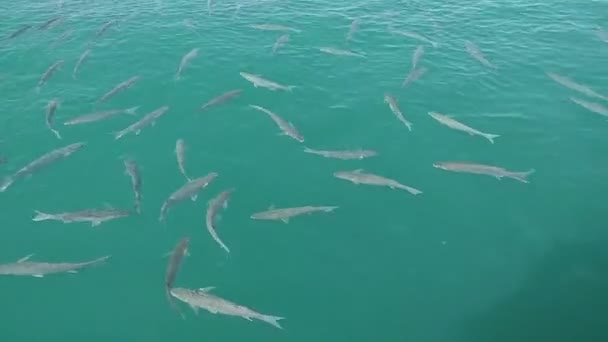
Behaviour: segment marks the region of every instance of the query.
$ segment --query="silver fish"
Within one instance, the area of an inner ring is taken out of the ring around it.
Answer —
[[[182,288],[172,288],[171,295],[187,304],[197,313],[199,308],[204,309],[214,314],[220,314],[241,317],[250,321],[256,319],[272,325],[277,328],[282,329],[278,321],[284,319],[284,317],[273,316],[259,313],[242,305],[237,304],[216,296],[209,293],[215,287],[208,287],[195,290]]]
[[[170,195],[169,197],[163,204],[160,211],[159,221],[164,221],[169,208],[176,203],[184,200],[189,198],[194,201],[198,198],[198,193],[209,185],[218,175],[216,172],[211,172],[205,176],[198,178],[192,180],[182,186]]]
[[[597,114],[608,117],[608,108],[598,103],[583,100],[579,98],[574,97],[570,97],[570,100],[588,110]]]
[[[141,77],[142,76],[136,75],[127,80],[120,83],[113,88],[101,97],[98,101],[98,103],[101,103],[106,101],[117,94],[132,87],[133,86],[138,82]]]
[[[146,115],[141,119],[133,124],[122,130],[116,133],[115,134],[115,139],[119,139],[126,135],[126,134],[134,132],[137,135],[139,135],[142,129],[149,125],[155,126],[155,121],[169,110],[169,106],[164,106]]]
[[[384,97],[384,102],[388,104],[390,109],[393,113],[398,119],[400,121],[407,127],[409,131],[412,131],[412,126],[413,124],[406,119],[405,118],[398,105],[397,101],[391,95],[387,93]]]
[[[32,220],[35,221],[56,220],[65,223],[90,222],[92,227],[98,227],[102,222],[113,220],[130,216],[132,214],[128,211],[117,209],[110,208],[106,209],[88,209],[80,211],[60,213],[46,213],[36,210],[36,214]]]
[[[4,264],[0,264],[0,275],[31,276],[41,278],[45,275],[50,274],[67,272],[68,273],[77,273],[77,270],[102,263],[111,257],[109,255],[90,261],[79,263],[55,263],[37,262],[27,261],[34,255],[30,254],[14,263]]]
[[[464,44],[466,50],[472,57],[478,61],[483,65],[490,68],[495,68],[497,67],[490,62],[489,62],[481,51],[479,47],[475,44],[472,42],[467,40]]]
[[[191,180],[187,173],[185,169],[185,156],[186,148],[185,141],[182,139],[177,139],[175,149],[176,157],[179,169],[183,176],[189,181]]]
[[[265,24],[254,24],[250,26],[255,29],[270,31],[289,31],[297,33],[301,33],[301,30],[281,25]]]
[[[329,54],[341,56],[350,56],[357,57],[366,58],[366,56],[362,54],[356,53],[352,51],[340,49],[332,47],[319,47],[319,51]]]
[[[95,112],[87,114],[82,115],[70,120],[64,122],[64,125],[75,125],[88,123],[100,121],[121,114],[135,115],[140,106],[135,106],[130,108],[124,109],[119,109],[103,111]]]
[[[376,156],[378,152],[371,150],[364,150],[360,149],[356,150],[317,150],[306,147],[303,152],[319,155],[328,158],[340,159],[344,160],[361,159]]]
[[[72,76],[74,80],[75,78],[76,80],[76,75],[78,72],[82,64],[88,57],[91,52],[91,49],[86,49],[81,55],[75,65]]]
[[[212,99],[203,105],[202,105],[200,109],[201,111],[209,108],[215,106],[225,103],[240,95],[242,93],[242,89],[236,89],[227,92]]]
[[[470,135],[476,135],[481,136],[489,140],[493,145],[494,139],[500,137],[500,135],[494,134],[485,133],[477,130],[459,122],[452,118],[448,116],[435,112],[428,112],[428,114],[440,123],[452,129],[464,132]]]
[[[269,80],[262,78],[261,76],[243,72],[240,72],[240,75],[245,79],[251,82],[256,88],[261,87],[269,89],[273,91],[278,90],[291,91],[296,86],[285,86]]]
[[[428,43],[434,47],[435,49],[438,45],[438,43],[431,40],[426,37],[415,32],[410,31],[396,30],[392,30],[393,33],[418,40],[424,42]]]
[[[219,237],[215,229],[214,224],[216,217],[218,213],[222,208],[226,210],[229,199],[234,191],[234,189],[231,189],[224,191],[219,194],[209,202],[208,207],[206,214],[206,225],[207,229],[212,237],[220,246],[223,249],[227,252],[230,253],[229,249]]]
[[[273,46],[272,50],[273,54],[276,54],[277,50],[289,41],[290,35],[288,34],[284,34],[279,37],[278,37]]]
[[[423,45],[419,45],[415,50],[412,57],[412,70],[414,70],[417,66],[424,53],[424,47]]]
[[[292,138],[301,143],[304,142],[304,137],[299,133],[295,127],[291,122],[287,122],[281,118],[281,117],[267,109],[260,106],[254,105],[248,105],[250,107],[263,112],[270,116],[273,121],[278,125],[282,132],[281,135],[286,135]]]
[[[53,99],[48,103],[46,113],[45,119],[47,127],[58,139],[62,139],[60,134],[57,130],[53,128],[53,123],[52,123],[54,115],[60,104],[59,100],[55,99]]]
[[[9,188],[15,181],[28,175],[30,175],[59,160],[64,159],[82,148],[87,143],[79,142],[57,149],[51,151],[31,162],[19,170],[14,174],[4,179],[0,187],[0,192],[3,192]]]
[[[176,74],[175,79],[177,80],[181,79],[181,77],[182,73],[185,68],[190,62],[190,61],[198,56],[200,49],[201,48],[194,48],[189,52],[185,55],[182,58]]]
[[[434,167],[444,170],[456,172],[460,172],[493,176],[500,180],[501,178],[505,177],[514,179],[524,183],[528,183],[527,177],[536,171],[533,169],[528,170],[530,171],[520,172],[508,171],[501,167],[479,164],[464,162],[438,162],[433,164]]]
[[[596,92],[592,89],[585,85],[580,84],[564,76],[551,72],[546,72],[547,76],[556,82],[568,88],[576,91],[590,97],[593,97],[608,101],[608,97],[607,97]]]
[[[300,206],[302,207],[283,208],[275,209],[271,207],[269,210],[264,211],[252,214],[251,217],[252,219],[265,220],[279,220],[285,223],[288,223],[290,218],[293,217],[309,213],[318,212],[324,212],[328,213],[333,211],[339,207],[336,206]]]
[[[128,159],[124,161],[125,169],[125,173],[131,178],[132,190],[134,194],[135,198],[134,203],[135,210],[137,213],[141,213],[141,202],[142,194],[141,196],[142,181],[138,165],[134,160]]]
[[[172,289],[174,285],[175,280],[181,266],[184,256],[186,256],[188,252],[188,248],[190,240],[188,236],[181,239],[175,247],[171,255],[167,268],[165,278],[165,288],[167,299],[174,309],[178,309],[177,308],[174,303],[170,294]]]
[[[96,33],[96,37],[99,37],[105,33],[109,28],[115,24],[115,21],[107,21]]]
[[[395,180],[374,174],[366,173],[361,169],[351,171],[340,171],[333,173],[334,177],[345,180],[349,181],[355,184],[361,184],[381,186],[386,186],[392,189],[401,189],[406,191],[414,195],[422,194],[422,191],[412,187],[402,184]]]
[[[41,77],[38,83],[38,88],[42,87],[54,73],[55,71],[63,65],[64,61],[63,60],[59,60],[53,64],[49,67],[46,70]]]
[[[420,78],[422,76],[428,71],[426,67],[422,67],[415,69],[411,70],[403,82],[401,86],[404,87],[412,83],[416,80]]]
[[[358,31],[359,25],[360,20],[357,18],[352,21],[349,31],[347,34],[346,39],[348,41],[352,40],[355,33]]]

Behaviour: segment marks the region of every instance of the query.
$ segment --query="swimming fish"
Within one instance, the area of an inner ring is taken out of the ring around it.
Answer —
[[[4,264],[0,264],[0,275],[31,276],[41,278],[48,274],[61,273],[67,272],[68,273],[77,273],[77,270],[102,263],[111,257],[109,255],[93,260],[80,263],[58,263],[36,262],[28,261],[34,254],[30,254],[14,263]]]
[[[200,49],[201,48],[194,48],[189,52],[186,55],[185,54],[181,60],[175,79],[177,80],[181,79],[181,77],[182,73],[185,68],[190,62],[190,61],[198,56]]]
[[[349,30],[347,34],[346,39],[348,41],[352,40],[355,33],[358,31],[359,25],[360,20],[357,18],[352,21],[352,22]]]
[[[214,224],[217,215],[220,210],[227,208],[228,203],[229,199],[234,191],[234,189],[230,189],[220,193],[216,197],[209,201],[208,208],[206,214],[206,225],[207,229],[212,237],[220,246],[223,249],[227,252],[230,253],[229,249],[219,237],[215,229]]]
[[[67,223],[90,222],[93,227],[98,227],[101,223],[115,219],[127,217],[132,214],[128,211],[111,208],[106,209],[88,209],[74,212],[54,213],[56,214],[46,213],[36,210],[36,214],[32,220],[37,221],[53,220],[60,221]]]
[[[120,83],[113,88],[101,97],[98,101],[98,103],[101,103],[106,101],[121,92],[130,88],[136,84],[142,76],[136,75],[127,80]]]
[[[203,105],[202,105],[200,109],[201,111],[227,102],[238,96],[242,93],[242,89],[236,89],[227,92],[216,97],[212,99]]]
[[[251,219],[266,220],[279,220],[285,223],[288,223],[290,218],[292,217],[315,212],[324,212],[328,213],[333,211],[339,207],[335,206],[300,206],[302,207],[282,208],[276,209],[271,207],[269,210],[264,211],[255,213],[251,215]]]
[[[82,64],[87,58],[91,52],[91,49],[86,49],[81,55],[75,65],[72,76],[74,80],[75,78],[76,80],[76,75],[78,72]]]
[[[366,58],[366,56],[352,51],[340,49],[332,47],[321,47],[318,49],[322,52],[329,54],[340,56],[350,56],[357,57]]]
[[[570,100],[588,110],[597,114],[608,117],[608,108],[598,103],[583,100],[579,98],[575,97],[570,97]]]
[[[359,149],[355,150],[317,150],[306,147],[303,152],[319,155],[328,158],[340,159],[345,160],[362,159],[378,155],[376,151]]]
[[[141,213],[141,200],[142,196],[141,193],[142,181],[138,165],[134,160],[128,159],[124,161],[125,169],[125,173],[131,178],[132,190],[134,194],[135,198],[134,203],[135,210],[137,213]]]
[[[288,34],[284,34],[279,37],[278,37],[273,46],[272,52],[274,53],[272,54],[276,54],[277,50],[289,41],[290,35]]]
[[[267,109],[260,106],[254,105],[248,105],[250,107],[263,112],[270,116],[273,121],[278,125],[282,132],[281,135],[286,135],[301,143],[304,142],[304,138],[297,130],[293,124],[282,119],[281,117]]]
[[[189,178],[185,169],[185,155],[186,147],[185,143],[183,139],[178,139],[176,142],[175,150],[178,166],[180,171],[188,181],[192,180]]]
[[[422,76],[427,72],[427,68],[425,67],[419,67],[421,68],[414,69],[410,71],[410,72],[405,79],[400,87],[404,87],[412,83],[416,80],[420,78]]]
[[[490,68],[495,68],[497,67],[490,62],[489,62],[476,44],[472,42],[467,40],[464,44],[466,50],[472,57],[478,61],[483,65]]]
[[[556,82],[568,88],[576,91],[590,97],[593,97],[608,101],[608,97],[605,96],[598,93],[592,89],[585,85],[580,84],[564,76],[551,72],[546,72],[547,76]]]
[[[181,239],[175,247],[171,255],[167,268],[165,278],[165,290],[167,299],[174,309],[176,309],[179,313],[179,309],[175,305],[170,294],[172,289],[174,285],[175,280],[181,266],[184,257],[188,252],[188,248],[190,240],[188,236]]]
[[[258,75],[251,74],[243,72],[240,72],[240,75],[245,79],[251,82],[256,88],[261,87],[269,89],[273,91],[278,90],[291,91],[296,86],[285,86],[269,80],[265,79]]]
[[[333,173],[334,177],[345,180],[349,181],[357,185],[360,184],[372,185],[381,186],[386,186],[392,189],[401,189],[406,191],[414,195],[422,194],[422,191],[418,189],[402,184],[395,180],[374,174],[366,173],[361,169],[351,171],[340,171]]]
[[[64,61],[62,60],[58,60],[58,61],[54,63],[49,67],[46,70],[41,77],[38,83],[38,89],[43,86],[54,73],[55,71],[63,65]]]
[[[281,25],[267,24],[254,24],[250,27],[261,30],[274,31],[289,31],[297,33],[301,33],[301,30]]]
[[[433,164],[434,167],[444,170],[456,172],[460,172],[493,176],[498,179],[505,177],[514,179],[524,183],[528,183],[527,177],[536,171],[533,169],[528,170],[530,171],[520,172],[509,171],[501,167],[465,162],[438,162]]]
[[[122,130],[114,134],[115,135],[115,139],[119,139],[126,135],[126,134],[134,132],[137,135],[139,135],[142,129],[147,126],[150,125],[154,126],[157,119],[163,115],[169,110],[169,106],[164,106],[146,115],[141,119],[133,124]]]
[[[33,25],[26,24],[28,25],[25,25],[13,32],[4,38],[4,40],[8,40],[13,39],[23,34],[33,27],[31,26]]]
[[[53,128],[53,123],[52,123],[54,115],[60,104],[59,100],[55,99],[52,99],[47,105],[47,107],[45,119],[47,127],[58,139],[62,139],[60,134],[57,130]]]
[[[470,135],[476,135],[481,136],[489,140],[493,145],[494,139],[500,137],[500,135],[494,134],[485,133],[477,130],[459,122],[452,118],[448,116],[435,112],[429,112],[428,114],[440,123],[450,128],[467,133]]]
[[[137,110],[139,109],[139,106],[135,106],[130,108],[124,109],[119,109],[103,111],[95,112],[87,114],[82,115],[64,122],[64,125],[75,125],[89,123],[99,121],[121,114],[135,115]]]
[[[107,21],[96,33],[96,37],[99,37],[105,33],[109,28],[115,24],[115,21]]]
[[[218,175],[216,172],[211,172],[205,176],[198,178],[192,180],[182,186],[171,194],[167,200],[163,204],[160,211],[159,221],[164,221],[169,208],[176,203],[184,200],[189,198],[194,201],[198,198],[198,193],[209,185]]]
[[[412,58],[412,70],[414,70],[417,66],[425,51],[424,52],[424,47],[423,45],[419,45],[415,50],[413,53]]]
[[[209,293],[215,287],[207,287],[195,290],[182,288],[172,288],[171,295],[187,304],[197,313],[199,308],[204,309],[214,314],[220,314],[241,317],[250,321],[256,319],[272,325],[277,328],[282,329],[278,321],[284,319],[284,317],[273,316],[259,313],[246,307],[229,301]]]
[[[393,113],[398,119],[400,121],[407,127],[409,131],[412,131],[412,123],[406,119],[405,118],[399,107],[397,102],[391,95],[387,93],[384,97],[384,102],[388,104],[390,109]]]

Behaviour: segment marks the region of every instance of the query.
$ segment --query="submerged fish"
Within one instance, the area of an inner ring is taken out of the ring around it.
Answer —
[[[236,89],[227,92],[212,99],[203,105],[202,105],[200,109],[201,111],[218,105],[223,104],[238,96],[242,93],[242,89]]]
[[[261,30],[274,31],[289,31],[297,33],[301,33],[301,30],[281,25],[267,24],[254,24],[250,27]]]
[[[139,106],[135,106],[130,108],[124,109],[111,110],[95,112],[87,114],[82,115],[70,120],[64,122],[64,125],[75,125],[89,123],[99,121],[121,114],[135,115],[137,110],[139,109]]]
[[[93,260],[80,263],[56,263],[36,262],[28,261],[34,254],[30,254],[14,263],[4,264],[0,264],[0,275],[31,276],[41,278],[45,275],[49,274],[69,272],[70,273],[77,273],[77,270],[105,262],[110,256],[106,256]]]
[[[346,40],[349,41],[353,39],[354,34],[358,31],[359,25],[359,19],[357,18],[352,21],[352,22],[349,30],[346,36]]]
[[[297,130],[293,124],[282,119],[281,117],[267,109],[260,106],[254,105],[248,105],[250,107],[263,112],[270,116],[273,121],[278,125],[282,132],[281,135],[285,135],[290,137],[299,142],[304,142],[304,138]]]
[[[434,167],[444,170],[456,172],[460,172],[493,176],[500,180],[501,178],[505,177],[514,179],[524,183],[528,183],[527,177],[531,174],[535,172],[534,168],[524,172],[517,172],[505,170],[504,168],[495,166],[463,162],[438,162],[433,164]]]
[[[141,119],[133,124],[122,130],[116,133],[115,134],[115,139],[119,139],[126,135],[126,134],[134,132],[137,135],[139,135],[142,129],[149,125],[155,126],[155,121],[169,110],[169,106],[164,106],[146,115]]]
[[[13,32],[4,38],[4,40],[8,40],[13,39],[21,35],[27,31],[32,28],[32,25],[26,24],[28,25],[25,25]]]
[[[464,44],[465,46],[466,51],[475,59],[485,66],[491,68],[495,68],[497,67],[490,62],[489,62],[481,51],[479,47],[475,44],[472,42],[467,40]]]
[[[436,48],[439,44],[415,32],[410,31],[396,30],[392,30],[393,33],[418,40],[424,42],[431,44],[432,46]]]
[[[210,293],[215,287],[208,287],[195,290],[182,288],[175,288],[171,290],[171,295],[187,304],[197,313],[199,308],[204,309],[214,314],[220,314],[241,317],[250,321],[256,319],[272,325],[277,328],[282,329],[278,321],[284,319],[284,317],[274,316],[259,313],[246,307],[229,301],[211,294]]]
[[[38,83],[38,88],[42,87],[50,78],[58,68],[59,68],[63,65],[64,61],[63,60],[59,60],[53,64],[49,67],[46,70],[41,77]]]
[[[179,169],[183,176],[189,181],[191,180],[190,177],[189,178],[185,169],[185,155],[186,147],[185,143],[183,139],[177,139],[175,149],[176,157]]]
[[[172,289],[173,289],[174,283],[182,263],[184,257],[187,253],[190,240],[188,236],[181,239],[175,247],[171,255],[167,268],[165,278],[165,288],[167,299],[173,308],[177,309],[174,303],[170,294]]]
[[[81,55],[75,65],[72,76],[75,80],[76,79],[76,75],[78,72],[82,64],[87,58],[91,52],[91,49],[86,49]]]
[[[345,160],[360,159],[376,156],[378,152],[371,150],[364,150],[360,149],[356,150],[317,150],[306,147],[303,152],[319,155],[328,158],[332,158]]]
[[[416,80],[420,78],[422,76],[427,72],[427,68],[425,67],[421,67],[416,69],[411,70],[403,82],[401,86],[404,87],[412,83]]]
[[[195,48],[182,57],[178,70],[176,74],[175,79],[178,80],[181,78],[181,75],[186,66],[190,63],[190,61],[198,56],[200,50],[199,48]]]
[[[31,162],[19,170],[14,174],[4,179],[4,180],[0,186],[0,192],[3,192],[9,188],[15,181],[28,175],[30,175],[43,168],[59,160],[64,159],[82,148],[86,144],[83,142],[79,142],[57,149],[51,151]]]
[[[279,220],[285,223],[288,223],[290,218],[292,217],[315,212],[331,212],[338,208],[337,206],[300,206],[302,207],[283,208],[275,209],[271,207],[269,210],[256,213],[252,214],[251,219],[268,220]]]
[[[588,96],[597,98],[608,101],[608,97],[607,97],[596,92],[592,89],[585,85],[580,84],[564,76],[551,72],[546,72],[547,76],[556,82],[568,88]]]
[[[291,91],[296,86],[285,86],[269,80],[265,79],[258,75],[251,74],[243,72],[240,72],[240,75],[245,79],[251,82],[256,88],[261,87],[269,89],[273,91],[278,90]]]
[[[417,195],[422,193],[422,191],[412,187],[402,184],[395,180],[374,174],[368,173],[364,173],[363,169],[359,169],[352,171],[339,171],[334,173],[334,177],[345,180],[349,181],[355,184],[361,184],[381,186],[386,186],[392,189],[401,189],[407,191],[413,195]]]
[[[106,101],[114,96],[119,93],[130,88],[136,84],[142,76],[136,75],[127,80],[120,83],[113,88],[101,97],[98,101],[98,103],[101,103]]]
[[[96,37],[99,37],[105,33],[109,28],[115,24],[115,21],[107,21],[96,33]]]
[[[272,51],[274,55],[275,53],[276,55],[277,50],[282,46],[289,41],[290,34],[284,34],[277,38],[277,39],[273,45]]]
[[[424,53],[424,46],[420,45],[415,49],[415,50],[412,57],[412,70],[414,70],[417,66]]]
[[[208,207],[206,214],[206,225],[207,229],[212,237],[220,246],[224,250],[229,253],[230,251],[229,249],[219,237],[215,229],[214,224],[219,211],[227,208],[228,202],[230,197],[234,191],[234,189],[230,189],[225,191],[224,191],[219,194],[209,202]]]
[[[218,175],[216,172],[211,172],[205,176],[191,180],[171,194],[167,200],[163,204],[160,211],[159,221],[164,221],[166,217],[167,212],[170,207],[176,203],[184,200],[189,198],[194,201],[198,198],[198,193],[210,184]]]
[[[137,213],[141,213],[141,200],[142,196],[141,193],[142,181],[138,165],[134,160],[128,159],[124,161],[125,168],[125,172],[131,179],[132,189],[135,198],[134,203],[135,210]]]
[[[322,52],[329,54],[341,56],[350,56],[357,57],[366,58],[366,56],[352,51],[340,49],[332,47],[321,47],[318,49]]]
[[[574,97],[570,97],[570,100],[588,110],[597,114],[608,117],[608,108],[598,103],[583,100],[579,98]]]
[[[48,20],[44,23],[39,26],[38,29],[39,30],[44,30],[52,27],[53,25],[54,24],[60,22],[62,19],[62,17],[55,17]]]
[[[440,123],[450,128],[467,133],[470,135],[476,135],[481,136],[489,140],[493,145],[494,139],[500,137],[500,135],[494,134],[485,133],[477,130],[459,122],[452,118],[448,116],[435,112],[429,112],[428,114]]]
[[[48,103],[46,113],[45,120],[47,128],[59,139],[61,139],[61,135],[60,134],[57,130],[53,128],[53,119],[54,115],[60,104],[59,100],[55,99],[53,99]]]
[[[405,118],[399,107],[397,102],[391,95],[387,93],[384,97],[384,102],[388,104],[390,109],[393,113],[398,119],[400,121],[407,127],[409,131],[412,131],[412,126],[413,124],[406,119]]]
[[[32,220],[35,221],[56,220],[65,223],[90,222],[92,227],[97,227],[103,222],[126,217],[132,214],[128,211],[117,209],[109,208],[107,209],[88,209],[80,211],[60,213],[51,214],[42,212],[37,210],[35,212],[36,214]]]

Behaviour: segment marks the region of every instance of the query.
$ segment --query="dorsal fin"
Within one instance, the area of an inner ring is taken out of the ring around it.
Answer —
[[[209,286],[211,287],[200,288],[196,291],[202,293],[206,293],[211,291],[216,288],[213,286]]]

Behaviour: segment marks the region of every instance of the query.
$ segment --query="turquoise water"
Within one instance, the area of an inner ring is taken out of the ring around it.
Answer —
[[[46,152],[81,140],[88,143],[84,149],[0,193],[0,261],[8,263],[35,252],[34,261],[77,262],[112,254],[108,263],[71,274],[0,278],[0,340],[5,341],[169,341],[607,341],[608,235],[605,222],[607,120],[569,101],[570,95],[601,103],[551,81],[545,73],[551,70],[608,95],[608,46],[595,35],[598,26],[608,27],[607,1],[532,3],[517,1],[429,1],[214,1],[209,15],[206,1],[64,1],[61,9],[56,1],[0,3],[0,32],[5,36],[26,24],[40,24],[59,14],[66,20],[47,31],[33,29],[16,38],[0,42],[0,156],[8,158],[0,173],[7,176]],[[183,236],[191,236],[190,255],[184,262],[175,285],[188,288],[217,286],[213,293],[263,313],[285,317],[282,331],[262,322],[193,311],[180,303],[185,321],[168,305],[163,286],[168,253]],[[127,157],[138,161],[143,179],[143,213],[90,228],[89,224],[31,221],[35,210],[59,212],[109,206],[132,209],[133,195],[122,162]],[[193,201],[184,201],[170,209],[166,223],[157,221],[163,201],[184,182],[173,153],[176,139],[185,139],[187,170],[194,177],[217,171],[220,176]],[[433,162],[460,160],[496,165],[517,171],[536,170],[527,183],[435,169]],[[422,189],[420,196],[386,188],[352,184],[331,176],[335,171],[361,169]],[[337,205],[337,211],[295,217],[288,223],[251,220],[250,214],[273,206]],[[236,190],[216,229],[232,253],[221,250],[205,229],[206,201],[232,186]],[[429,71],[407,88],[400,87],[411,66],[411,56],[419,41],[391,33],[389,27],[417,32],[439,42],[436,49],[427,44],[420,64]],[[63,126],[61,122],[97,109],[127,108],[140,105],[137,117],[125,115],[82,126]],[[494,143],[444,127],[427,115],[430,110],[445,113],[481,131],[502,135]],[[377,157],[352,161],[328,159],[302,152],[305,146],[320,149],[374,149]],[[153,125],[117,141],[110,135],[165,104],[171,109]],[[303,145],[283,135],[266,115],[247,107],[251,104],[263,106],[292,122],[305,137]],[[282,33],[252,29],[250,24],[279,24],[300,29],[273,57],[272,45]],[[253,87],[238,74],[243,70],[294,87],[292,93]],[[54,97],[62,101],[54,121],[64,139],[58,140],[44,125],[45,105]],[[137,74],[143,77],[134,87],[98,106],[95,101],[117,84]],[[196,109],[215,96],[239,87],[244,93],[230,102],[201,113]],[[396,119],[382,99],[390,91],[413,126],[412,133]],[[497,69],[487,69],[465,52],[464,40],[474,41]],[[318,51],[319,46],[333,46],[365,54],[366,58],[327,55]],[[66,62],[37,93],[36,84],[47,67],[61,58]],[[201,48],[178,82],[173,79],[182,56],[194,48]],[[88,45],[93,50],[74,80],[71,69]],[[93,39],[96,31],[108,20],[118,21],[101,38]],[[360,18],[360,28],[349,43],[345,39],[354,18]]]

